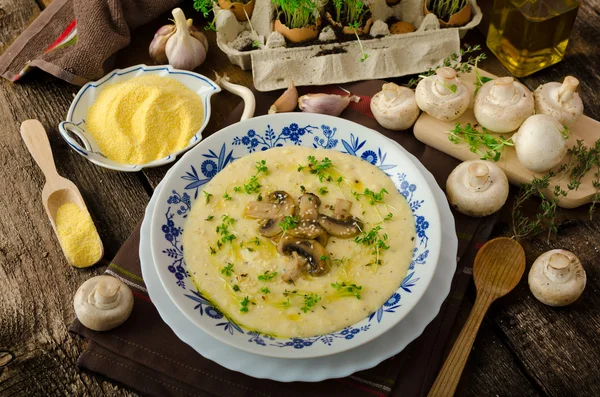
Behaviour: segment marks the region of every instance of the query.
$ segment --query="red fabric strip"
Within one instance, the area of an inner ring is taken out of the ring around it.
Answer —
[[[76,21],[75,19],[71,21],[67,27],[59,37],[44,51],[46,53],[50,51],[54,48],[66,38],[72,31],[76,26]]]
[[[150,298],[144,294],[137,292],[133,290],[132,289],[133,296],[137,298],[148,302],[151,302]]]
[[[342,383],[348,384],[354,387],[379,397],[387,397],[388,395],[384,393],[377,390],[372,389],[355,382],[350,381],[346,378],[339,378],[335,380]]]

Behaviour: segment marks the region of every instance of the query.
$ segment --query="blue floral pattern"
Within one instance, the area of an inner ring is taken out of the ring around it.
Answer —
[[[250,153],[254,152],[258,147],[262,151],[275,147],[283,146],[283,143],[290,141],[295,145],[299,145],[303,142],[301,138],[307,134],[313,134],[313,130],[318,128],[310,125],[303,127],[299,127],[297,123],[293,123],[288,126],[283,128],[281,133],[276,134],[269,124],[263,135],[259,134],[254,130],[249,130],[246,135],[240,137],[236,136],[233,140],[232,145],[244,145]]]
[[[181,240],[183,230],[181,221],[176,221],[176,216],[182,219],[186,218],[203,185],[207,183],[228,164],[236,160],[234,153],[235,148],[228,149],[226,144],[222,144],[218,154],[212,149],[202,155],[197,164],[180,177],[188,182],[182,192],[172,191],[167,200],[168,209],[161,229],[169,246],[162,251],[172,261],[167,269],[174,275],[177,285],[187,291],[184,295],[194,303],[194,311],[214,321],[214,325],[230,335],[240,334],[247,335],[247,341],[262,347],[271,346],[285,348],[302,349],[318,344],[330,346],[337,340],[349,340],[370,329],[372,319],[380,323],[386,313],[394,313],[402,306],[402,293],[412,293],[419,280],[415,275],[417,266],[426,265],[429,252],[427,245],[429,238],[427,231],[430,226],[425,217],[419,213],[425,201],[416,199],[417,186],[409,181],[405,173],[396,173],[398,190],[406,199],[414,215],[418,240],[415,248],[409,270],[399,289],[375,312],[370,314],[366,324],[361,326],[350,326],[333,333],[306,338],[279,339],[269,335],[243,329],[215,306],[196,289],[186,289],[185,280],[191,276],[187,272],[183,254],[184,250]],[[232,147],[240,147],[239,157],[247,153],[288,145],[302,145],[304,136],[313,135],[312,147],[317,148],[336,149],[360,158],[378,167],[385,172],[394,169],[398,165],[386,163],[387,155],[380,147],[369,147],[366,141],[351,133],[348,140],[336,138],[337,128],[321,124],[320,129],[311,125],[303,126],[293,123],[276,133],[269,124],[263,134],[249,129],[245,135],[235,136],[231,143]]]

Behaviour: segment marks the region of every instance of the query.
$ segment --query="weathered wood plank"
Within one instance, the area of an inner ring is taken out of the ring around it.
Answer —
[[[77,88],[51,78],[37,75],[18,84],[12,84],[2,79],[0,84],[0,206],[5,209],[0,214],[0,320],[0,347],[14,355],[14,359],[2,367],[0,374],[0,394],[29,396],[38,395],[133,395],[94,376],[79,372],[75,364],[85,342],[69,335],[67,329],[73,318],[72,297],[80,284],[87,278],[102,273],[103,266],[85,270],[78,270],[67,265],[41,204],[41,190],[45,180],[21,140],[19,133],[20,122],[29,118],[38,118],[48,131],[58,171],[78,185],[95,220],[106,248],[106,258],[111,258],[142,216],[148,196],[137,175],[109,172],[86,161],[69,148],[59,137],[56,126],[65,114]],[[0,7],[5,14],[0,20],[0,43],[7,43],[22,31],[40,10],[34,0],[2,0]]]

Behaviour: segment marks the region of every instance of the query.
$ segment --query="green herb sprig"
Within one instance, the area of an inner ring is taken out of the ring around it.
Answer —
[[[225,275],[228,277],[229,277],[234,273],[234,269],[233,268],[234,264],[232,263],[226,263],[228,264],[221,269],[221,274]]]
[[[316,305],[321,299],[319,295],[312,293],[308,294],[304,294],[304,304],[300,309],[302,312],[306,313],[312,309],[312,307]]]
[[[258,276],[258,280],[261,281],[265,282],[270,281],[278,275],[278,272],[271,272],[267,270],[267,271],[263,273],[264,274]]]
[[[391,247],[385,243],[389,237],[386,233],[380,234],[381,230],[381,226],[376,226],[368,232],[362,231],[359,235],[355,237],[355,242],[360,245],[363,245],[368,247],[372,247],[372,253],[375,257],[375,265],[381,265],[380,254],[380,250],[387,250]]]
[[[370,205],[374,205],[377,203],[384,203],[384,194],[389,194],[387,190],[383,188],[377,193],[367,188],[365,188],[364,192],[360,193],[353,191],[352,192],[353,195],[357,201],[359,200],[361,196],[363,196],[367,198],[369,202]]]
[[[266,166],[266,162],[263,158],[263,160],[256,162],[255,168],[257,169],[256,174],[250,178],[249,182],[241,186],[237,186],[233,188],[236,193],[240,193],[244,190],[246,194],[259,193],[262,186],[258,181],[258,175],[262,173],[268,176],[268,167]]]
[[[236,220],[226,215],[222,216],[222,224],[216,227],[216,232],[222,237],[217,242],[217,246],[220,248],[228,242],[232,242],[236,237],[229,229],[230,225],[231,227]]]
[[[330,285],[337,290],[337,294],[340,296],[353,296],[360,300],[361,298],[360,291],[362,290],[362,286],[358,286],[352,282],[352,284],[345,282],[339,283],[337,282]]]
[[[291,29],[296,28],[301,28],[312,25],[315,25],[317,20],[320,16],[319,8],[316,2],[312,0],[270,0],[276,6],[278,19],[282,15],[286,26]]]
[[[481,156],[481,160],[485,160],[498,161],[502,154],[504,146],[514,146],[512,139],[506,139],[502,136],[496,137],[493,135],[488,133],[486,128],[482,127],[482,131],[476,130],[469,122],[464,128],[460,123],[456,123],[455,128],[449,131],[448,139],[455,144],[466,143],[469,147],[470,151]]]

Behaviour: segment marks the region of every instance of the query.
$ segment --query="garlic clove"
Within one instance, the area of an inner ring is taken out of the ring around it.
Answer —
[[[192,19],[188,19],[187,22],[188,22],[189,32],[192,36],[201,42],[205,48],[206,51],[208,51],[209,45],[208,46],[208,41],[205,35],[192,24]]]
[[[280,113],[285,112],[290,112],[294,111],[298,103],[298,93],[296,88],[292,80],[291,80],[288,87],[284,93],[280,96],[268,110],[268,114]]]
[[[408,88],[399,86],[393,83],[387,83],[382,85],[382,91],[374,95],[370,103],[371,110],[378,123],[385,128],[392,130],[405,130],[411,127],[416,121],[420,113],[420,110],[416,102],[414,91]]]
[[[167,41],[175,31],[175,25],[165,25],[156,32],[152,41],[149,47],[149,54],[156,64],[167,64],[168,61],[165,50]]]
[[[176,31],[167,41],[165,49],[169,64],[178,69],[188,70],[192,70],[201,65],[204,61],[206,57],[206,47],[204,43],[191,35],[183,12],[179,7],[171,11],[175,21]]]
[[[576,301],[581,295],[585,288],[587,279],[585,271],[578,257],[570,251],[559,249],[555,249],[546,252],[539,256],[532,265],[528,277],[528,283],[531,291],[535,298],[546,305],[553,306],[566,306]]]
[[[103,275],[94,277],[84,282],[77,291],[74,297],[74,307],[77,317],[82,324],[88,328],[95,331],[105,331],[116,327],[122,324],[128,318],[132,311],[134,302],[133,295],[128,286],[121,281],[111,276]]]
[[[320,93],[316,94],[308,94],[301,96],[298,100],[300,110],[304,112],[325,114],[335,116],[339,116],[351,101],[358,103],[361,99],[356,96],[344,96],[333,94],[323,94]]]

